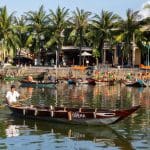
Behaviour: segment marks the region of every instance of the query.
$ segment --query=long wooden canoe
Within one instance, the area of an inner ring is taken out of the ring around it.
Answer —
[[[122,120],[130,115],[138,109],[141,107],[139,106],[134,106],[128,109],[116,110],[97,109],[87,108],[76,108],[56,107],[51,107],[53,106],[48,107],[44,106],[45,107],[37,106],[32,106],[34,105],[28,106],[12,106],[8,105],[9,109],[11,110],[13,115],[21,117],[36,119],[51,121],[66,123],[75,124],[82,124],[93,125],[112,124],[117,122],[121,120]]]

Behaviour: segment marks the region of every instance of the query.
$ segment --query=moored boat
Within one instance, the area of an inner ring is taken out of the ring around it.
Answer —
[[[124,81],[124,83],[126,86],[137,87],[147,87],[148,85],[149,84],[145,84],[147,83],[142,80],[138,80],[136,81]]]
[[[66,123],[73,124],[77,124],[94,125],[113,124],[117,122],[122,120],[130,115],[138,109],[140,108],[140,104],[139,106],[134,106],[128,109],[116,110],[112,110],[87,108],[75,108],[59,107],[55,107],[49,106],[51,107],[43,106],[32,106],[34,105],[28,106],[12,106],[8,105],[9,109],[11,110],[13,115],[21,117],[44,120],[51,121]]]
[[[96,80],[96,85],[105,86],[105,85],[110,86],[111,86],[115,85],[116,81],[117,80],[105,80],[107,81],[103,80]]]
[[[96,84],[95,79],[89,78],[83,79],[81,78],[76,81],[80,84],[82,84],[95,85]]]
[[[50,82],[52,81],[46,82],[40,82],[36,81],[32,82],[24,80],[19,81],[21,82],[21,86],[24,87],[31,87],[44,88],[49,88],[56,87],[55,84],[56,86],[56,82]]]

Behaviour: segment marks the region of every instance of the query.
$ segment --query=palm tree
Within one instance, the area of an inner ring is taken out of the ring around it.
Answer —
[[[15,24],[14,28],[15,34],[17,37],[16,39],[18,40],[16,41],[18,46],[18,50],[17,48],[19,56],[18,62],[20,65],[20,59],[21,49],[24,48],[25,48],[25,49],[29,47],[29,46],[32,42],[32,38],[29,34],[28,28],[30,28],[26,25],[26,21],[25,16],[21,16],[21,18],[16,18]]]
[[[101,50],[102,61],[105,65],[105,54],[103,49],[104,47],[104,43],[107,42],[108,42],[110,46],[112,42],[113,32],[113,28],[115,28],[117,22],[120,17],[116,14],[114,14],[111,12],[105,11],[103,9],[99,15],[97,14],[95,15],[93,21],[92,19],[92,23],[91,32],[94,33],[90,35],[93,36],[93,42],[94,40],[93,46],[100,50]]]
[[[38,11],[30,11],[26,13],[25,14],[25,18],[28,25],[28,29],[30,34],[29,37],[28,41],[29,43],[32,42],[32,47],[34,50],[34,52],[38,54],[40,50],[43,46],[42,44],[41,46],[42,41],[46,33],[46,32],[45,28],[46,30],[48,23],[48,15],[46,15],[46,13],[44,9],[44,8],[43,4],[39,9]]]
[[[122,35],[122,40],[124,43],[124,54],[128,61],[128,65],[130,63],[131,59],[132,48],[134,48],[133,44],[132,46],[132,41],[134,45],[136,41],[135,36],[136,38],[136,34],[140,27],[140,22],[138,20],[139,18],[138,11],[134,12],[132,11],[134,10],[128,9],[126,13],[127,18],[126,19],[121,21],[120,24],[120,31],[122,31],[121,37]],[[133,55],[134,57],[134,54]]]
[[[84,37],[89,25],[89,17],[91,14],[91,12],[85,11],[83,9],[79,10],[79,8],[76,8],[76,11],[73,11],[73,16],[71,21],[73,30],[72,31],[70,35],[70,36],[73,40],[75,44],[75,45],[79,46],[79,65],[81,65],[81,53],[82,47],[84,43]]]
[[[150,3],[149,3],[145,5],[144,8],[145,9],[150,9]]]
[[[137,44],[138,46],[141,50],[141,60],[142,62],[140,63],[145,63],[145,61],[147,62],[146,66],[148,63],[148,57],[149,59],[148,54],[149,53],[148,49],[149,51],[148,46],[149,46],[148,44],[150,40],[150,28],[149,21],[150,23],[150,18],[149,16],[145,16],[141,21],[140,19],[141,29],[140,27],[140,32],[137,34],[140,36],[136,36],[137,38]],[[150,9],[150,4],[146,4],[144,7],[144,10],[147,10],[147,13]],[[144,41],[144,45],[143,43]]]
[[[3,52],[2,51],[3,55],[3,61],[7,55],[8,56],[10,52],[12,49],[15,50],[16,50],[16,37],[13,31],[14,25],[13,27],[14,17],[14,12],[9,15],[8,14],[6,6],[5,6],[1,8],[0,9],[0,39],[2,42],[3,48],[2,46]]]
[[[49,17],[49,32],[51,32],[51,34],[50,38],[47,43],[47,47],[54,45],[58,46],[57,47],[57,52],[58,52],[57,56],[57,60],[56,60],[58,65],[60,64],[60,60],[59,56],[61,51],[61,48],[63,44],[63,37],[64,31],[66,28],[68,24],[68,12],[69,10],[67,9],[58,7],[55,12],[52,10],[50,10]]]

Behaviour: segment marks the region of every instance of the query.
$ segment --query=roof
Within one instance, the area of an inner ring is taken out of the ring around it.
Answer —
[[[73,46],[62,46],[62,50],[79,50],[79,47]],[[88,47],[82,47],[81,50],[84,51],[92,51],[92,48]]]

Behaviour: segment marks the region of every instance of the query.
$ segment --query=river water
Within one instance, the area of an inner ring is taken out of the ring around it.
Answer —
[[[16,82],[16,83],[5,82],[0,84],[0,100],[4,99],[6,93],[9,89],[11,84],[16,84],[18,91],[24,96],[28,97],[28,100],[24,101],[23,103],[28,105],[32,104],[47,105],[64,106],[85,107],[102,108],[106,108],[110,109],[115,108],[128,108],[133,105],[137,105],[141,104],[141,108],[133,114],[124,120],[116,124],[107,126],[86,126],[74,125],[62,124],[38,121],[20,118],[14,118],[9,114],[11,113],[7,107],[1,108],[0,111],[0,150],[25,150],[29,149],[36,150],[102,150],[150,150],[150,88],[130,88],[123,85],[118,84],[114,86],[86,86],[88,85],[70,86],[61,82],[56,88],[39,89],[37,88],[26,88],[20,87],[20,84]]]

